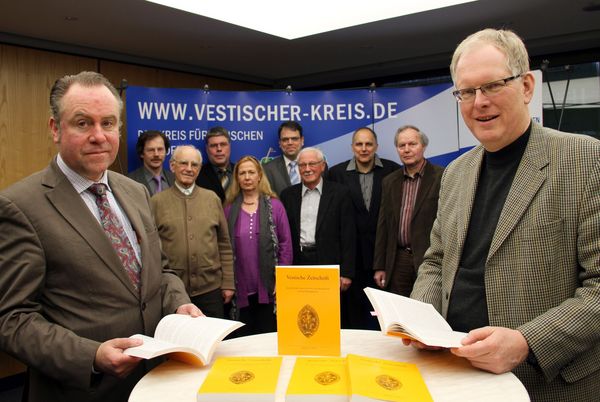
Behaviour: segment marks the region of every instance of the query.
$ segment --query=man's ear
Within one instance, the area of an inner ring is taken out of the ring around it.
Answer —
[[[52,134],[52,138],[54,143],[56,144],[60,143],[60,123],[55,120],[54,117],[50,117],[48,125]]]
[[[523,75],[522,79],[523,85],[523,90],[525,102],[525,104],[529,104],[533,96],[535,84],[535,79],[533,73],[529,72],[528,72]]]

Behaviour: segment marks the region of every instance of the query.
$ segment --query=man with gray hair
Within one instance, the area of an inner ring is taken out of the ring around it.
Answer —
[[[429,142],[427,136],[415,126],[405,125],[397,130],[394,140],[394,144],[403,165],[402,169],[389,174],[383,181],[380,211],[377,227],[373,267],[375,284],[383,289],[405,296],[409,296],[425,252],[429,246],[429,237],[437,211],[438,196],[443,168],[427,161],[423,156]]]
[[[534,77],[529,68],[527,51],[521,39],[512,31],[487,29],[469,36],[457,48],[452,59],[451,72],[455,87],[454,93],[465,123],[481,144],[457,159],[448,167],[442,179],[438,215],[431,234],[431,245],[420,268],[411,297],[430,303],[442,313],[454,330],[468,332],[460,348],[451,349],[453,353],[467,359],[476,367],[496,373],[513,371],[523,383],[534,401],[597,401],[600,389],[600,141],[587,136],[568,134],[542,127],[530,118],[528,106],[534,91]]]
[[[293,244],[293,261],[295,265],[340,264],[340,290],[345,291],[350,287],[355,271],[355,239],[356,235],[355,222],[349,190],[344,185],[323,179],[322,174],[325,168],[324,154],[318,149],[310,147],[302,149],[298,155],[298,166],[302,182],[289,187],[283,190],[280,197],[288,217]]]
[[[0,192],[0,348],[28,365],[28,385],[24,393],[29,401],[127,401],[130,392],[149,367],[138,358],[124,354],[124,349],[140,345],[142,341],[128,338],[135,333],[152,335],[162,315],[176,312],[196,316],[202,314],[190,301],[179,278],[166,267],[150,208],[149,196],[144,186],[108,169],[118,153],[122,103],[116,90],[105,77],[95,72],[84,72],[57,80],[50,93],[51,116],[48,124],[59,153],[46,169],[30,176]]]
[[[151,200],[157,226],[163,249],[169,260],[169,266],[180,276],[193,303],[201,309],[207,316],[224,318],[224,304],[230,302],[234,293],[233,257],[228,228],[220,199],[214,192],[194,185],[202,165],[202,157],[200,151],[191,145],[181,145],[175,149],[170,160],[170,167],[175,176],[175,184],[170,188],[153,196]]]

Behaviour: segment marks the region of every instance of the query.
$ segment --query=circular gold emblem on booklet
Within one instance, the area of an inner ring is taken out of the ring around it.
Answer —
[[[387,390],[395,390],[401,387],[402,387],[402,383],[397,379],[391,376],[387,375],[380,375],[376,377],[376,383],[383,388]]]
[[[297,318],[297,324],[299,329],[304,336],[308,338],[315,334],[319,327],[319,317],[317,311],[311,306],[307,304],[299,312]]]
[[[241,384],[246,383],[253,380],[255,376],[252,372],[244,370],[240,371],[238,371],[230,375],[229,379],[231,383],[237,384]]]
[[[339,381],[340,380],[340,376],[336,373],[331,371],[325,371],[315,375],[314,379],[318,384],[323,385],[330,385],[335,383]]]

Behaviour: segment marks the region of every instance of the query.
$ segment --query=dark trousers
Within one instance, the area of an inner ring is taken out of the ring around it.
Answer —
[[[389,287],[387,291],[409,297],[416,279],[416,275],[412,251],[409,249],[398,247],[396,253],[394,268],[392,272],[391,277],[387,279],[389,282]]]
[[[351,285],[347,291],[341,293],[341,320],[342,328],[347,329],[356,329],[379,330],[379,325],[376,317],[371,315],[373,308],[363,289],[367,287],[377,288],[373,280],[374,271],[371,270],[357,269],[356,273]]]
[[[222,293],[220,288],[200,295],[195,296],[191,298],[192,303],[196,305],[206,316],[210,317],[221,318],[225,318],[224,311],[224,306]]]
[[[247,324],[235,331],[235,336],[244,336],[278,331],[277,330],[276,316],[274,312],[274,304],[260,304],[258,301],[258,294],[248,296],[249,306],[239,309],[239,321]]]

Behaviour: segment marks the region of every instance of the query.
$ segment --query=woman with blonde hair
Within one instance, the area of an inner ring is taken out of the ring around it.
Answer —
[[[292,265],[292,248],[290,230],[285,209],[272,190],[268,181],[258,160],[252,156],[244,156],[236,163],[232,177],[232,181],[227,191],[224,211],[228,221],[234,256],[236,291],[235,308],[236,318],[247,324],[235,333],[241,336],[276,331],[276,318],[274,310],[275,265]]]

